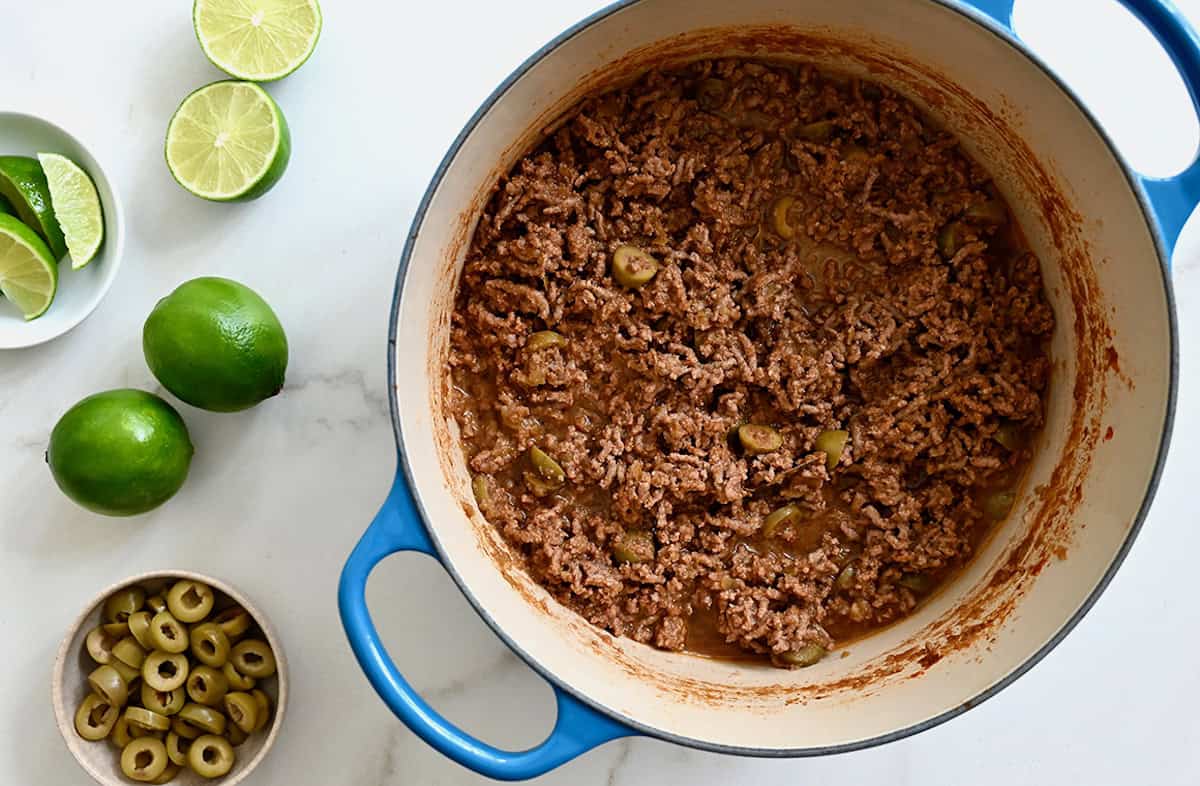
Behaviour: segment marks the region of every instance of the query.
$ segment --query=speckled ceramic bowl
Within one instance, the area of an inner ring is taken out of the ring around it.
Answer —
[[[131,586],[164,587],[180,579],[191,579],[205,583],[216,592],[216,608],[220,608],[223,601],[232,601],[246,610],[261,629],[276,658],[278,675],[259,682],[258,686],[271,697],[274,709],[271,724],[267,729],[252,735],[240,746],[235,749],[236,761],[230,772],[223,777],[211,780],[205,779],[185,768],[171,783],[180,786],[233,786],[243,781],[262,762],[276,741],[286,713],[288,696],[288,673],[286,657],[280,640],[263,612],[237,590],[219,579],[186,571],[157,571],[131,577],[106,588],[94,597],[75,620],[62,642],[55,661],[52,678],[52,701],[58,727],[68,748],[84,770],[96,781],[104,786],[129,786],[136,783],[123,775],[120,768],[119,751],[107,741],[93,742],[82,739],[74,729],[74,715],[78,706],[91,691],[86,678],[96,666],[85,650],[85,637],[99,623],[102,603],[116,591]]]
[[[0,154],[34,157],[39,153],[59,153],[79,164],[90,176],[95,183],[104,214],[105,240],[96,258],[81,270],[72,270],[69,258],[60,261],[58,290],[53,303],[42,317],[27,322],[18,310],[9,303],[0,301],[0,350],[35,346],[61,336],[81,323],[96,309],[115,281],[122,260],[124,247],[124,213],[119,192],[98,161],[81,141],[58,125],[45,118],[21,112],[0,111]]]
[[[1131,169],[1081,101],[1011,30],[1012,0],[624,0],[583,21],[536,53],[491,96],[454,143],[421,203],[399,267],[388,361],[400,467],[391,494],[346,564],[338,598],[350,643],[369,680],[396,715],[432,746],[478,772],[505,779],[530,778],[614,737],[642,734],[718,753],[780,757],[825,755],[873,746],[920,732],[976,706],[1031,668],[1073,628],[1111,580],[1135,538],[1154,494],[1169,442],[1177,388],[1177,339],[1168,265],[1178,233],[1200,198],[1200,161],[1170,179],[1145,178]],[[957,579],[899,623],[850,644],[811,668],[794,671],[659,651],[590,626],[532,581],[472,500],[468,469],[443,406],[451,308],[471,231],[498,177],[583,95],[628,81],[648,69],[716,55],[803,60],[887,84],[924,108],[992,172],[1043,267],[1047,296],[1058,318],[1047,422],[1015,510]],[[448,723],[418,696],[386,653],[365,607],[366,576],[381,559],[405,549],[439,558],[487,624],[554,687],[560,713],[545,742],[524,752],[498,751]],[[1166,0],[1121,0],[1150,28],[1176,62],[1195,99],[1200,89],[1200,40]],[[1087,35],[1086,18],[1064,35]]]

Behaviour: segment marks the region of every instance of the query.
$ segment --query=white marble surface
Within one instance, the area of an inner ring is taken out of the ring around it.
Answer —
[[[233,207],[201,203],[174,186],[161,159],[166,120],[185,93],[218,77],[196,46],[184,0],[123,0],[118,3],[2,0],[0,108],[47,111],[92,145],[124,193],[130,227],[125,269],[108,299],[79,331],[37,350],[0,353],[0,783],[13,786],[80,786],[88,782],[59,740],[49,706],[49,667],[63,629],[97,588],[134,572],[175,566],[214,574],[238,585],[272,615],[291,656],[294,699],[279,747],[250,782],[282,786],[475,783],[478,779],[432,752],[389,715],[355,666],[336,618],[335,586],[341,563],[387,491],[395,461],[385,395],[385,340],[394,269],[416,203],[450,139],[488,91],[541,42],[600,5],[596,0],[423,3],[326,0],[324,37],[312,61],[273,91],[293,125],[295,150],[290,170],[276,191],[257,203]],[[1012,786],[1016,784],[1195,784],[1200,770],[1199,673],[1200,613],[1190,552],[1200,551],[1194,483],[1200,464],[1200,416],[1191,404],[1200,392],[1200,239],[1193,224],[1180,246],[1175,269],[1183,348],[1183,388],[1174,448],[1156,506],[1126,566],[1098,606],[1063,645],[1014,687],[965,716],[926,734],[883,748],[824,760],[755,762],[704,754],[645,739],[609,744],[544,779],[552,784],[852,784]],[[152,515],[128,520],[102,519],[76,508],[58,493],[42,460],[47,436],[58,415],[85,394],[122,385],[158,389],[140,356],[140,325],[156,300],[187,278],[204,274],[232,276],[256,288],[277,308],[292,341],[292,362],[284,394],[247,414],[215,416],[180,405],[198,448],[190,479],[176,499]],[[484,738],[508,747],[534,744],[550,726],[551,691],[498,643],[436,566],[417,557],[397,557],[378,570],[369,592],[386,639],[403,668],[438,708]],[[1180,84],[1148,37],[1108,0],[1025,0],[1018,4],[1018,28],[1089,100],[1135,164],[1166,174],[1184,163],[1198,135]],[[1200,0],[1176,0],[1199,21]],[[1090,18],[1091,34],[1069,20]]]

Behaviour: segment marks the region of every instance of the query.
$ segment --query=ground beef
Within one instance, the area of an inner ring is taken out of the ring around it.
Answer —
[[[478,223],[459,286],[452,323],[449,416],[457,420],[481,511],[523,557],[528,571],[563,603],[608,631],[662,648],[720,654],[757,653],[789,666],[906,614],[963,563],[1006,506],[1029,456],[1030,437],[1041,427],[1050,367],[1045,348],[1055,320],[1045,300],[1038,260],[1027,250],[988,174],[908,101],[887,88],[801,66],[721,59],[647,74],[633,85],[586,100],[499,182]],[[624,246],[652,256],[659,268],[644,286],[623,286],[613,278],[614,253]],[[770,425],[783,439],[776,450],[752,455],[735,438],[743,424]],[[848,443],[832,469],[814,443],[826,431],[848,431]],[[768,535],[764,518],[787,504],[795,509]]]

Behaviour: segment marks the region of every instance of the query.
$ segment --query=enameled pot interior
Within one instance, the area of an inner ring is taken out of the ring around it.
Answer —
[[[958,712],[1021,670],[1085,609],[1126,548],[1152,484],[1168,419],[1172,341],[1167,288],[1151,227],[1123,166],[1095,125],[1053,78],[1009,41],[958,10],[931,0],[800,1],[643,0],[606,13],[552,47],[504,89],[467,132],[435,184],[409,250],[396,317],[395,379],[403,459],[431,533],[463,590],[494,628],[535,666],[583,699],[653,732],[702,747],[769,754],[812,753],[862,745]],[[713,55],[752,55],[806,60],[887,83],[910,96],[955,133],[998,179],[1042,265],[1059,324],[1052,347],[1055,366],[1045,432],[1015,515],[998,530],[963,576],[905,621],[845,648],[811,669],[792,672],[663,652],[600,632],[566,610],[530,581],[471,501],[468,473],[441,403],[451,297],[475,217],[495,180],[580,94],[630,78],[648,66]]]

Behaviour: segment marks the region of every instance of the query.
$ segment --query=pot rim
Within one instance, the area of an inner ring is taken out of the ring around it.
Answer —
[[[564,30],[523,61],[487,97],[467,121],[439,163],[417,207],[398,266],[389,320],[387,369],[389,408],[397,450],[397,460],[421,517],[421,521],[447,572],[475,611],[501,641],[537,674],[585,705],[645,735],[690,748],[724,754],[770,758],[806,758],[864,750],[910,737],[945,723],[988,700],[1023,676],[1060,644],[1096,604],[1124,562],[1146,520],[1161,481],[1173,433],[1179,385],[1179,327],[1170,267],[1170,253],[1160,224],[1136,172],[1115,145],[1112,138],[1076,92],[1011,30],[960,0],[923,0],[952,11],[990,32],[1040,69],[1083,114],[1119,165],[1141,208],[1142,216],[1153,237],[1166,300],[1169,334],[1169,384],[1162,434],[1149,484],[1126,538],[1091,593],[1056,633],[1042,646],[1007,675],[964,702],[937,715],[891,732],[843,744],[793,748],[761,748],[721,744],[682,735],[649,725],[578,691],[572,684],[537,661],[493,619],[470,592],[430,522],[419,487],[415,483],[400,424],[395,361],[399,306],[414,248],[432,200],[461,149],[486,114],[541,60],[586,30],[616,14],[649,0],[616,0]]]

